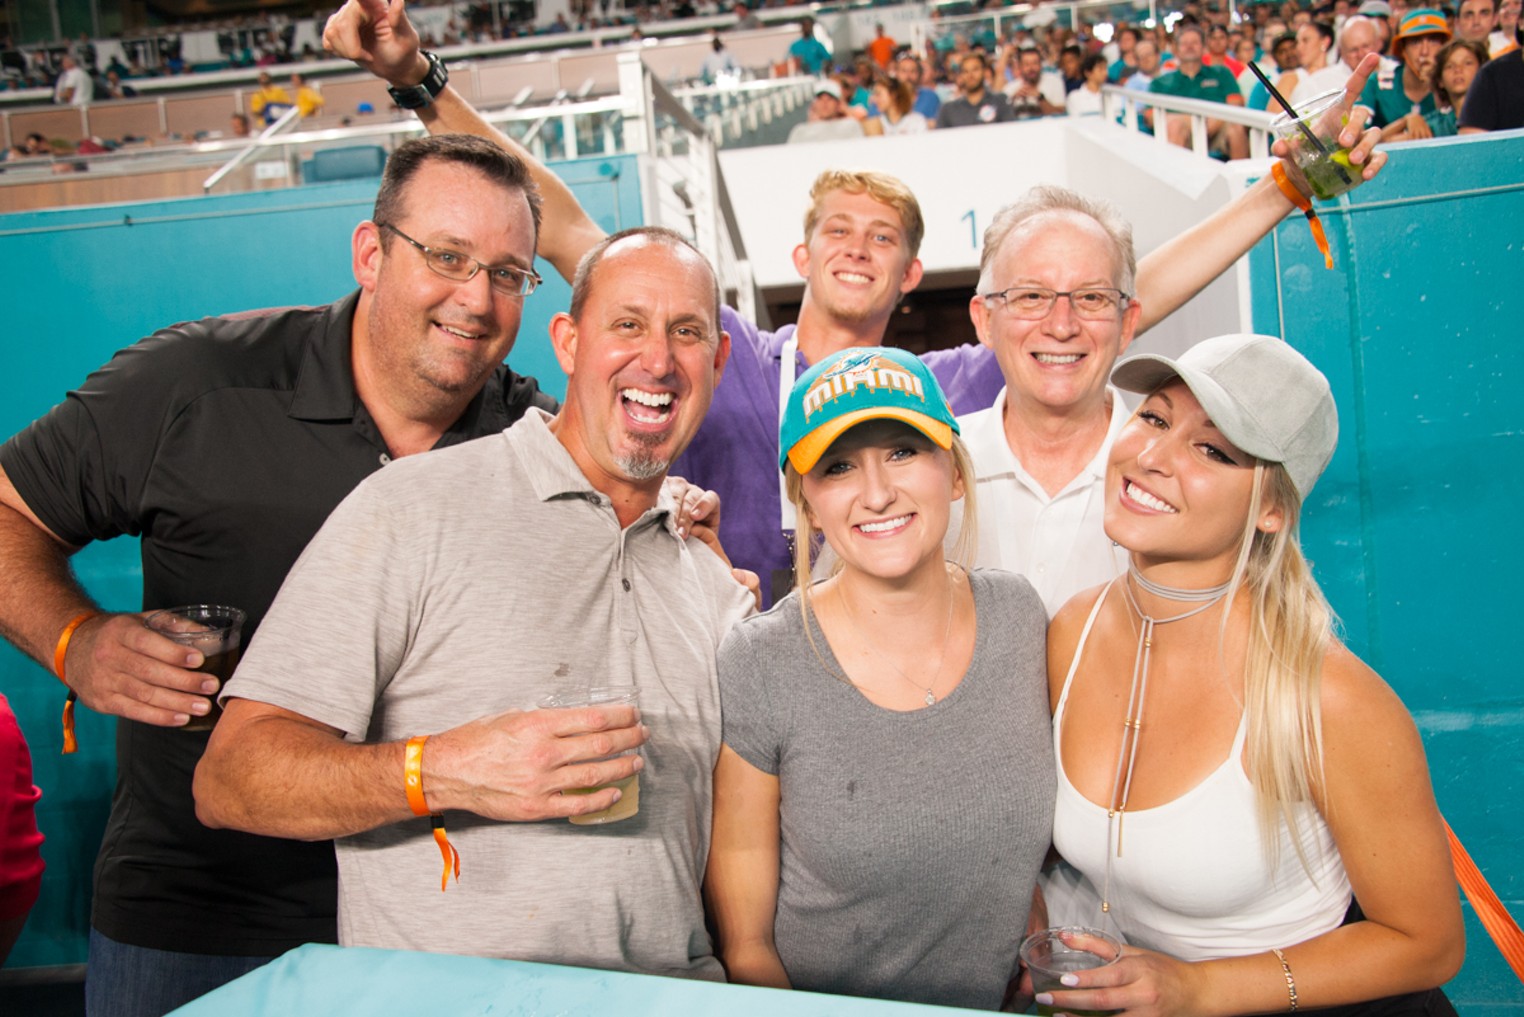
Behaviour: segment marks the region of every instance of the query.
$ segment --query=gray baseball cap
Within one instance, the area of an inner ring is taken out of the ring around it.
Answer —
[[[1283,340],[1265,335],[1233,334],[1202,340],[1177,359],[1151,354],[1134,355],[1112,371],[1111,383],[1124,390],[1148,394],[1177,376],[1185,382],[1204,408],[1215,426],[1238,448],[1264,461],[1283,464],[1304,502],[1335,451],[1338,433],[1337,411],[1327,379],[1315,366]]]

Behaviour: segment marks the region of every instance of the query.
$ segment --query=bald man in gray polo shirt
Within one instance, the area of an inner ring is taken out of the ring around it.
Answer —
[[[202,822],[288,837],[337,839],[340,943],[482,955],[723,980],[705,932],[699,887],[708,847],[712,770],[721,731],[714,654],[721,637],[753,602],[719,557],[679,535],[662,478],[700,423],[728,354],[714,277],[704,258],[673,233],[642,228],[616,235],[588,252],[574,282],[571,313],[553,319],[552,342],[570,383],[561,414],[533,413],[500,435],[391,465],[365,482],[335,511],[293,570],[223,697],[226,709],[195,778]],[[548,690],[631,682],[640,688],[639,713],[627,706],[536,710]],[[571,826],[565,818],[605,808],[620,796],[612,786],[588,795],[561,793],[610,783],[641,773],[638,815],[606,826]],[[440,893],[441,849],[459,851],[459,873]],[[420,788],[405,789],[404,776],[422,735]],[[431,827],[443,823],[449,843],[436,843]],[[639,745],[639,755],[604,758]]]

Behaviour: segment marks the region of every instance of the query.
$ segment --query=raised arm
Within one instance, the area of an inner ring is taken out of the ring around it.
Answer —
[[[727,745],[722,745],[714,773],[714,801],[712,842],[704,886],[706,904],[717,935],[717,951],[731,983],[792,988],[777,952],[773,935],[779,879],[779,778],[755,768]]]
[[[1268,174],[1231,203],[1150,253],[1139,263],[1137,277],[1138,296],[1142,306],[1140,333],[1167,317],[1223,273],[1293,211],[1293,206]],[[1355,106],[1367,79],[1379,65],[1379,56],[1370,53],[1347,81],[1343,102],[1328,114],[1346,119],[1338,142],[1349,149],[1352,164],[1363,167],[1358,183],[1375,178],[1386,161],[1386,154],[1374,149],[1381,133],[1376,128],[1362,129],[1369,111]],[[1306,193],[1310,192],[1305,180],[1289,159],[1285,161],[1289,176]],[[1284,146],[1277,141],[1275,154],[1285,156]]]
[[[538,246],[539,255],[549,261],[567,281],[571,281],[582,255],[604,237],[604,231],[589,217],[564,182],[515,141],[486,122],[457,91],[447,85],[433,103],[415,112],[430,134],[464,133],[488,139],[523,160],[537,183],[543,202],[543,220]],[[410,87],[421,83],[429,66],[421,54],[418,34],[405,15],[405,0],[347,0],[343,7],[328,19],[323,35],[324,49],[352,61],[395,87]]]
[[[346,741],[338,730],[291,711],[258,701],[230,698],[194,776],[197,817],[208,826],[304,840],[321,840],[354,834],[414,817],[404,789],[405,743],[358,744]],[[643,744],[648,734],[633,706],[610,706],[554,710],[513,711],[477,720],[429,737],[423,747],[421,770],[424,798],[431,811],[461,810],[501,821],[532,821],[580,815],[611,806],[621,795],[609,786],[593,794],[563,795],[564,790],[605,785],[628,777],[644,766],[639,754],[602,758]]]
[[[187,669],[202,664],[202,656],[146,629],[142,615],[102,613],[75,627],[67,646],[64,676],[83,704],[95,711],[162,726],[179,726],[210,708],[205,696],[217,691],[217,679]],[[99,609],[77,582],[68,560],[76,549],[62,542],[36,515],[0,468],[0,634],[53,674],[55,650],[65,629],[73,619]]]

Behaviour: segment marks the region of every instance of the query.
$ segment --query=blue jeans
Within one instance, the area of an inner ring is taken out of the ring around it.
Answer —
[[[85,988],[87,1017],[159,1017],[269,962],[269,957],[229,957],[165,951],[119,943],[91,929]]]

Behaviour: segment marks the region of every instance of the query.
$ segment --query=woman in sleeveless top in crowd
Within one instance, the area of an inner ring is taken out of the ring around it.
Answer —
[[[1148,396],[1113,445],[1107,480],[1106,532],[1132,554],[1129,574],[1074,598],[1056,615],[1049,632],[1049,671],[1059,785],[1054,844],[1098,906],[1058,919],[1108,927],[1130,943],[1118,964],[1078,975],[1078,989],[1053,993],[1056,1008],[1173,1015],[1248,1014],[1331,1008],[1340,1013],[1454,1014],[1438,987],[1460,968],[1464,932],[1447,845],[1416,727],[1395,693],[1332,635],[1330,612],[1297,544],[1298,512],[1337,444],[1337,416],[1326,378],[1283,341],[1263,336],[1225,336],[1200,343],[1177,360],[1146,354],[1117,367],[1113,383]],[[1065,907],[1049,892],[1055,915]]]
[[[887,136],[924,133],[929,129],[925,116],[912,110],[916,96],[910,85],[903,80],[881,77],[874,83],[871,93],[873,103],[879,111],[879,116],[868,119],[864,124],[865,133],[871,135],[881,134]]]
[[[1044,606],[1026,580],[1006,572],[967,571],[947,561],[944,544],[953,500],[972,496],[973,474],[951,411],[930,371],[905,350],[851,349],[811,367],[793,388],[780,428],[788,495],[795,508],[799,588],[767,613],[738,624],[719,650],[723,743],[714,778],[714,822],[705,887],[722,959],[732,982],[990,1009],[999,1007],[1013,978],[1036,878],[1050,839],[1054,777],[1044,672]],[[839,563],[832,576],[812,585],[808,580],[819,533]],[[977,546],[965,525],[966,548]]]

